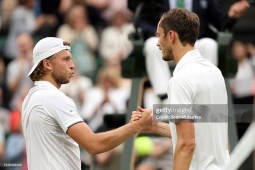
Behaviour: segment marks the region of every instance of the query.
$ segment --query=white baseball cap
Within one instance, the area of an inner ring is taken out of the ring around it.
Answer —
[[[29,73],[28,72],[27,78],[32,73],[41,61],[63,50],[67,50],[71,51],[71,47],[67,45],[64,45],[64,40],[63,40],[59,38],[51,37],[48,37],[41,39],[35,46],[33,50],[33,66]]]

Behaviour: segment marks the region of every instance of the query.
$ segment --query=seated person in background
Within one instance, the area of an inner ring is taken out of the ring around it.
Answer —
[[[116,11],[112,14],[109,26],[102,30],[101,40],[100,47],[99,51],[101,56],[105,59],[106,59],[119,55],[121,59],[122,59],[126,58],[133,48],[133,44],[132,44],[131,40],[128,39],[128,34],[135,30],[134,29],[133,25],[129,22],[131,17],[131,16],[126,14],[125,10],[119,10],[121,11]]]
[[[230,88],[232,93],[234,106],[236,117],[237,132],[240,140],[242,136],[243,136],[249,126],[253,116],[253,111],[254,95],[252,91],[252,87],[254,82],[255,74],[255,68],[253,64],[252,57],[249,52],[253,52],[252,51],[251,47],[249,47],[249,51],[247,44],[243,42],[238,40],[234,40],[232,43],[232,49],[231,47],[232,56],[237,60],[238,64],[238,69],[236,74],[234,78],[230,79]],[[252,155],[249,155],[248,159],[243,163],[242,168],[247,169],[253,169],[252,166]]]
[[[34,42],[31,35],[27,33],[22,33],[17,36],[16,42],[18,51],[17,57],[8,64],[7,69],[7,77],[6,75],[7,86],[10,93],[8,94],[11,96],[11,100],[9,106],[12,110],[15,107],[17,98],[23,87],[32,87],[33,83],[26,77],[33,63],[32,58],[32,51],[34,44]]]
[[[97,48],[99,43],[99,39],[96,31],[94,27],[89,23],[85,9],[82,5],[75,5],[70,8],[70,9],[67,14],[66,19],[66,23],[60,26],[57,32],[57,37],[64,39],[66,41],[70,42],[72,50],[71,53],[73,56],[74,62],[76,63],[77,69],[81,75],[87,76],[91,78],[94,78],[97,69],[96,60],[96,56]]]
[[[5,157],[5,161],[9,163],[22,163],[22,168],[27,169],[26,160],[25,142],[24,137],[22,132],[21,119],[21,114],[22,106],[24,99],[28,92],[30,88],[29,86],[27,87],[23,87],[17,97],[16,103],[15,104],[15,108],[10,111],[10,119],[9,123],[10,127],[10,133],[7,138],[6,142]],[[10,170],[20,170],[18,166],[14,168]]]
[[[254,70],[255,73],[255,41],[251,43],[248,43],[248,51],[249,51],[252,62],[252,63]],[[255,95],[255,81],[253,81],[252,93],[254,97]]]
[[[6,77],[6,65],[2,56],[0,56],[0,106],[2,107],[9,108],[9,99],[10,99],[9,95],[9,91],[7,86]]]
[[[39,35],[42,36],[48,36],[46,30],[48,30],[52,28],[52,26],[56,24],[56,20],[51,16],[43,15],[43,14],[36,17],[34,13],[33,8],[35,4],[35,0],[19,0],[19,4],[15,10],[14,11],[11,17],[10,27],[4,51],[6,59],[6,63],[16,58],[18,54],[16,40],[17,36],[22,33],[28,33],[32,34],[37,32],[41,32],[41,34],[47,34],[45,35]]]
[[[233,40],[232,45],[231,52],[233,57],[237,60],[238,64],[238,69],[235,77],[231,79],[230,80],[230,85],[231,91],[233,95],[233,103],[236,104],[252,104],[254,101],[254,97],[252,93],[252,86],[254,81],[255,75],[255,68],[253,64],[252,59],[249,55],[248,48],[247,44],[244,43],[238,40]]]
[[[199,16],[200,20],[200,31],[198,39],[195,44],[195,48],[199,49],[201,55],[205,57],[215,65],[219,64],[218,63],[218,57],[217,55],[218,51],[217,43],[212,37],[212,32],[209,28],[210,24],[219,30],[230,29],[234,24],[236,19],[240,17],[246,10],[249,6],[248,1],[239,1],[233,4],[229,9],[228,14],[223,10],[218,0],[202,0],[204,1],[197,0],[189,1],[185,0],[178,4],[176,0],[164,0],[163,2],[165,7],[166,7],[165,11],[177,7],[181,8],[185,8],[195,13]],[[146,62],[146,66],[147,72],[153,88],[156,94],[163,100],[167,98],[166,94],[168,82],[171,76],[168,63],[163,61],[161,58],[162,54],[156,45],[158,40],[155,34],[158,22],[162,13],[155,11],[142,10],[139,20],[138,24],[141,28],[145,39],[144,52]]]
[[[97,83],[96,87],[94,87],[88,90],[86,94],[86,99],[83,104],[82,108],[81,115],[87,122],[90,127],[94,132],[98,130],[102,125],[103,121],[103,117],[105,114],[109,114],[116,113],[125,114],[127,110],[127,106],[126,105],[129,98],[130,89],[126,88],[121,85],[121,78],[119,74],[116,70],[115,68],[107,67],[105,67],[100,70],[97,77]],[[90,100],[92,99],[97,99],[95,100]]]

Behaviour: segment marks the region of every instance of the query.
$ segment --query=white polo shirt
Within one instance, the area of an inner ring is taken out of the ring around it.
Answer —
[[[22,108],[22,127],[26,143],[27,158],[29,170],[80,170],[81,168],[80,154],[79,145],[70,137],[66,133],[69,127],[84,120],[79,116],[74,102],[62,92],[50,83],[46,81],[36,81],[34,87],[30,90],[23,103]]]
[[[185,54],[181,60],[177,64],[172,77],[169,82],[168,93],[168,99],[170,104],[227,104],[227,94],[224,79],[219,69],[201,56],[198,50],[192,50]],[[227,122],[213,123],[205,122],[203,123],[194,123],[195,131],[195,136],[196,146],[190,168],[190,170],[216,170],[220,169],[226,165],[229,159],[228,146],[228,133]],[[170,122],[170,127],[173,144],[173,150],[175,151],[177,140],[176,127],[174,123]]]

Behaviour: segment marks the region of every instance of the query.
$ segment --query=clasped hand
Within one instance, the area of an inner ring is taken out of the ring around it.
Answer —
[[[133,111],[131,117],[131,119],[129,123],[131,123],[138,124],[140,127],[140,132],[144,132],[147,133],[152,132],[153,128],[154,121],[153,120],[153,114],[151,109],[144,109],[139,106],[138,105],[137,111]]]

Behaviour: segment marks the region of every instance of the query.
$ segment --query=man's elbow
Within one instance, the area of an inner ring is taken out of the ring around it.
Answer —
[[[186,156],[193,155],[194,152],[196,147],[195,139],[191,139],[189,140],[183,141],[180,145],[182,151],[186,153],[188,155]]]
[[[95,155],[101,153],[100,149],[101,147],[94,143],[90,143],[88,147],[86,147],[86,149],[90,154]]]

